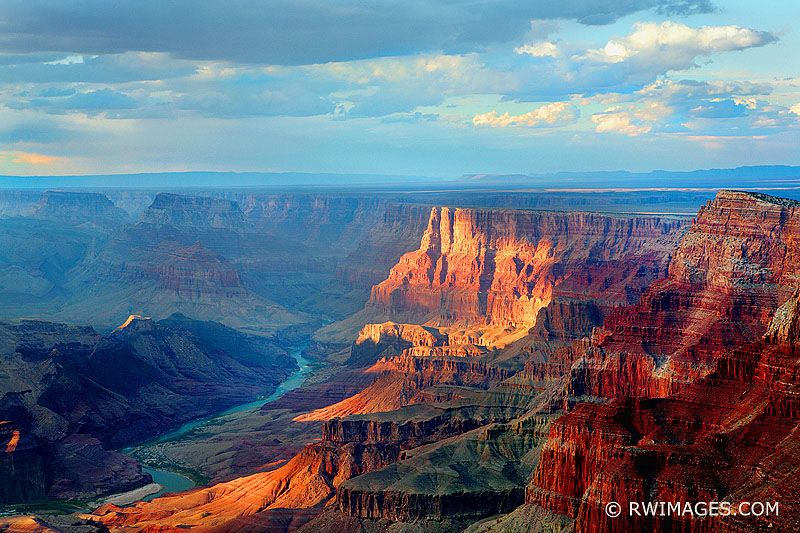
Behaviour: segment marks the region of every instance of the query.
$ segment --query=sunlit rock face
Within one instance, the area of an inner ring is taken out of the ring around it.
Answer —
[[[625,396],[666,396],[714,370],[716,359],[727,351],[759,339],[763,336],[778,307],[788,300],[800,281],[800,207],[793,202],[761,195],[724,191],[700,210],[696,220],[679,245],[670,264],[667,278],[655,284],[642,298],[638,305],[616,311],[607,318],[602,329],[598,330],[586,356],[574,369],[571,392],[575,395],[610,397]]]
[[[800,369],[797,250],[800,209],[792,202],[747,193],[723,192],[699,212],[692,225],[649,217],[621,218],[597,215],[434,209],[419,250],[404,255],[387,280],[375,287],[368,311],[381,319],[362,328],[351,347],[348,373],[374,377],[364,388],[333,404],[317,406],[294,420],[300,423],[322,421],[322,437],[281,468],[127,509],[101,508],[93,518],[120,529],[196,527],[223,530],[268,529],[280,521],[282,530],[400,530],[432,523],[441,531],[486,530],[621,531],[798,530],[800,457]],[[780,501],[781,515],[768,518],[721,517],[700,520],[605,516],[604,502],[656,501],[708,501]],[[505,345],[496,332],[510,335],[524,329],[523,338]],[[531,317],[533,301],[541,308]]]
[[[308,445],[285,465],[270,472],[260,473],[169,497],[159,498],[149,503],[141,503],[129,508],[122,508],[112,505],[101,506],[90,518],[108,526],[122,531],[167,530],[190,527],[208,531],[264,531],[288,509],[301,509],[316,508],[309,516],[316,514],[335,494],[335,489],[347,479],[381,467],[397,460],[399,448],[395,445],[348,443],[341,444],[324,441]]]
[[[682,221],[647,217],[626,218],[584,213],[559,213],[441,208],[432,208],[428,225],[418,250],[405,254],[393,268],[387,279],[373,288],[369,306],[396,321],[475,329],[486,344],[506,344],[525,334],[535,323],[538,313],[557,297],[596,298],[608,307],[632,302],[652,281],[660,276],[682,225]]]

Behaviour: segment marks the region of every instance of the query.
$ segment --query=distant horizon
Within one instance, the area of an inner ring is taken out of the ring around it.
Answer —
[[[660,190],[711,191],[725,189],[737,189],[766,192],[771,191],[791,191],[800,189],[800,166],[782,165],[752,165],[729,168],[700,169],[689,171],[654,170],[647,172],[634,172],[623,170],[585,171],[566,171],[544,174],[498,174],[480,173],[446,177],[344,173],[185,171],[169,172],[35,176],[16,176],[0,175],[0,189],[209,189],[228,188],[342,190],[346,189],[398,191],[419,190],[535,190],[556,192],[579,191],[656,191]]]

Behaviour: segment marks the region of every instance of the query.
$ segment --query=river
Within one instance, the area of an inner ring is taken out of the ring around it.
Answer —
[[[185,423],[176,429],[165,433],[136,446],[126,448],[121,451],[129,455],[133,450],[141,447],[180,439],[195,429],[211,423],[216,423],[221,419],[231,415],[255,410],[270,402],[277,400],[288,392],[297,388],[303,383],[307,375],[312,369],[310,362],[302,356],[302,352],[308,346],[307,342],[290,347],[289,353],[298,363],[299,369],[280,385],[272,394],[267,397],[234,406],[223,411]],[[175,471],[144,465],[143,470],[151,475],[154,481],[162,486],[161,490],[148,496],[143,499],[148,501],[168,492],[175,492],[187,490],[195,486],[194,480]]]

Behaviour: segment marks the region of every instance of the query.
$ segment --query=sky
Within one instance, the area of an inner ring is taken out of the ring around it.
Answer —
[[[448,177],[476,173],[541,173],[564,171],[724,168],[743,165],[800,163],[800,2],[785,0],[762,2],[738,0],[531,0],[515,2],[491,0],[173,0],[70,0],[0,0],[0,175],[98,174],[201,170],[229,171],[366,173]]]

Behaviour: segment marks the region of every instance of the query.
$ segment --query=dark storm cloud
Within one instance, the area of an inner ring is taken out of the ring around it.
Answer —
[[[669,14],[687,14],[712,11],[710,0],[536,0],[532,1],[416,0],[333,1],[325,0],[213,0],[201,2],[186,0],[126,0],[111,2],[104,0],[55,1],[51,0],[0,0],[0,51],[15,54],[47,53],[114,54],[132,51],[164,52],[187,59],[294,65],[408,54],[439,50],[462,52],[512,40],[529,31],[531,19],[571,19],[587,24],[608,24],[627,14],[649,9]]]

